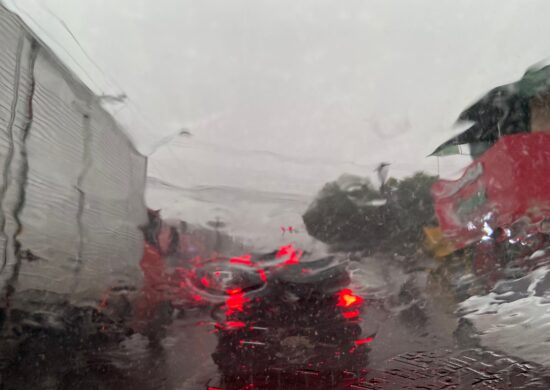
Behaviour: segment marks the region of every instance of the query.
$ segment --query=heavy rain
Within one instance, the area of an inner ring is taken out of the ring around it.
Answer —
[[[0,389],[263,390],[301,389],[550,389],[550,220],[550,49],[541,37],[550,32],[547,1],[456,1],[214,0],[116,1],[2,0],[0,10]]]

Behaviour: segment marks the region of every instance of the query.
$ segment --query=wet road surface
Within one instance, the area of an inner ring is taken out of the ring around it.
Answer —
[[[459,319],[455,314],[457,307],[452,294],[430,286],[428,274],[433,261],[409,263],[404,259],[365,258],[353,265],[352,278],[354,291],[366,298],[367,306],[362,316],[363,335],[375,335],[369,356],[369,366],[361,373],[346,373],[348,379],[337,388],[364,389],[404,389],[408,388],[447,389],[475,388],[479,389],[550,388],[546,370],[543,366],[481,346],[470,323]],[[186,312],[184,318],[175,320],[169,327],[167,335],[158,346],[152,347],[146,338],[139,335],[132,335],[119,344],[88,351],[79,351],[70,362],[65,361],[62,354],[55,354],[55,344],[37,349],[40,364],[32,363],[36,359],[22,360],[19,366],[4,372],[4,389],[28,388],[47,389],[67,388],[94,389],[110,388],[140,390],[157,389],[176,390],[221,388],[219,375],[211,357],[216,345],[213,322],[206,312]],[[310,383],[299,388],[319,388],[313,378],[296,378],[299,383]],[[59,366],[76,366],[60,375]]]

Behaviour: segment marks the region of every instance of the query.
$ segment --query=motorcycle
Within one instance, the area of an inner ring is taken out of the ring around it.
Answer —
[[[242,273],[234,280],[226,280],[226,299],[212,310],[218,342],[212,357],[220,372],[222,389],[261,388],[320,388],[333,388],[347,379],[357,376],[366,366],[368,361],[369,344],[374,336],[363,337],[360,321],[364,300],[349,288],[350,280],[346,262],[332,256],[310,261],[301,261],[301,253],[288,246],[248,264],[255,272]],[[282,258],[288,260],[276,262]]]

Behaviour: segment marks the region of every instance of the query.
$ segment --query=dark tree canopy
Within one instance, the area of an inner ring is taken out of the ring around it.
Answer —
[[[303,216],[303,220],[310,235],[330,245],[335,249],[360,249],[370,251],[387,251],[403,253],[417,250],[423,238],[422,227],[435,223],[435,219],[430,189],[436,177],[419,172],[402,180],[391,178],[387,181],[382,192],[376,190],[368,180],[356,176],[344,175],[334,182],[326,184]]]

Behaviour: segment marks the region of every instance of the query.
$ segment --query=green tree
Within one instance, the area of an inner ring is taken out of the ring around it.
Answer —
[[[344,175],[334,182],[328,183],[320,192],[303,217],[308,233],[336,249],[363,249],[371,252],[379,250],[398,252],[416,251],[423,238],[423,227],[433,223],[434,218],[433,203],[429,189],[437,178],[418,171],[413,176],[400,180],[391,177],[386,183],[383,195],[373,187],[367,179],[348,175]],[[385,203],[379,201],[384,197]]]

